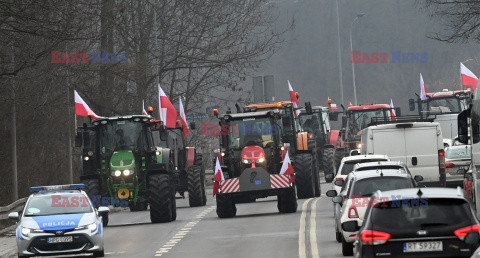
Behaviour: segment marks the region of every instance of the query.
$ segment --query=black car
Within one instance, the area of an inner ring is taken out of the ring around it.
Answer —
[[[470,257],[479,245],[480,223],[476,217],[466,193],[460,188],[455,189],[437,188],[414,188],[391,191],[378,192],[373,195],[362,226],[359,230],[356,220],[342,223],[342,229],[349,232],[359,231],[355,243],[355,257]]]

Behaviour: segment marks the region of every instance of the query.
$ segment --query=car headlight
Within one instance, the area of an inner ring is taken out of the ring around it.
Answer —
[[[27,237],[28,237],[28,235],[31,231],[31,229],[27,228],[23,228],[22,226],[21,231],[22,236]]]
[[[132,174],[130,170],[127,169],[123,171],[123,174],[126,176],[130,176],[128,175]]]
[[[75,230],[83,230],[87,229],[91,231],[92,233],[96,231],[97,229],[97,224],[95,223],[87,225],[86,225],[75,228]]]
[[[265,161],[265,158],[263,157],[259,159],[258,158],[257,162],[262,163]]]

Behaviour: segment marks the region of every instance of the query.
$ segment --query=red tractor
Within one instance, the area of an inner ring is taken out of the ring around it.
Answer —
[[[380,120],[388,121],[395,119],[395,115],[400,117],[400,108],[395,108],[395,112],[388,104],[367,104],[356,106],[350,105],[344,113],[342,120],[342,127],[337,145],[335,156],[335,161],[337,170],[343,157],[350,156],[351,152],[361,148],[361,131],[365,128],[372,122],[372,119],[379,121]]]

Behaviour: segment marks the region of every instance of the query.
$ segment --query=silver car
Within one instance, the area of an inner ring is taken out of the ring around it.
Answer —
[[[464,178],[464,174],[459,169],[463,169],[466,171],[468,171],[471,161],[471,145],[461,145],[457,146],[452,146],[445,149],[446,178],[447,186],[462,186]]]
[[[17,220],[16,239],[18,250],[18,257],[71,254],[84,253],[93,253],[95,257],[104,257],[104,251],[102,215],[108,215],[108,207],[101,207],[97,210],[93,208],[90,200],[85,192],[80,189],[84,188],[83,184],[76,184],[74,185],[49,186],[33,187],[29,188],[34,193],[29,196],[22,214],[15,212],[9,213],[9,218]]]

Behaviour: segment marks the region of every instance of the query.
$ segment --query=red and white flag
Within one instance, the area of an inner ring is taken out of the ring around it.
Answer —
[[[187,137],[189,134],[189,130],[183,105],[181,98],[179,98],[180,115],[182,127],[183,127],[183,132],[185,137]]]
[[[142,114],[144,115],[148,115],[147,111],[145,110],[144,99],[142,102]]]
[[[89,116],[95,119],[103,118],[103,117],[96,115],[90,108],[86,103],[80,96],[76,90],[74,90],[75,104],[75,114],[80,116],[89,117]]]
[[[166,95],[162,88],[158,84],[159,98],[159,107],[160,119],[164,124],[166,127],[171,128],[176,128],[177,112],[173,105],[169,99]]]
[[[294,170],[292,165],[287,150],[287,152],[283,161],[283,163],[280,172],[281,175],[291,175],[289,183],[293,183],[291,182],[295,181]]]
[[[461,73],[462,81],[462,85],[471,86],[473,90],[475,90],[478,82],[479,80],[476,75],[471,72],[468,68],[461,63],[460,62],[461,68]]]
[[[420,94],[420,98],[421,100],[425,100],[427,99],[426,94],[427,94],[427,90],[421,73],[420,74],[420,85],[421,89]]]
[[[295,93],[289,81],[286,82],[288,82],[289,90],[290,99],[293,104],[294,109],[298,108],[299,102]],[[295,110],[295,118],[297,118],[300,113],[300,110]]]
[[[213,196],[214,196],[219,192],[220,188],[220,183],[225,180],[218,157],[217,157],[215,169],[214,179],[213,192]]]

